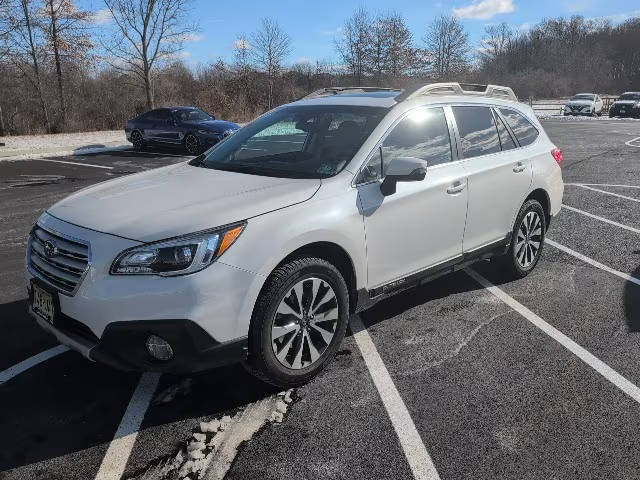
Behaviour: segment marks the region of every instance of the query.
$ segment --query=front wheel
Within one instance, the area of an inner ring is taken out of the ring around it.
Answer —
[[[349,301],[346,283],[337,268],[325,260],[313,257],[300,257],[280,266],[270,275],[257,301],[252,320],[249,338],[249,356],[247,364],[251,373],[271,384],[286,388],[304,384],[317,375],[332,359],[344,336],[349,316]]]
[[[512,233],[511,243],[507,254],[502,257],[502,262],[506,272],[510,277],[517,278],[522,278],[528,275],[536,266],[542,253],[546,230],[546,219],[544,211],[540,203],[534,199],[530,199],[523,204],[517,217]]]

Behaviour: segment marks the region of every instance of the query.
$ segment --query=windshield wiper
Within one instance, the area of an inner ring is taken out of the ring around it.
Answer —
[[[206,155],[202,154],[192,159],[189,163],[189,165],[198,167],[202,167],[204,166],[204,162],[205,156]]]

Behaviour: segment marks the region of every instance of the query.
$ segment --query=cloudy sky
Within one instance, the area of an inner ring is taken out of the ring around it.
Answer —
[[[587,18],[608,18],[617,23],[632,16],[640,16],[640,0],[438,0],[366,0],[324,0],[315,2],[308,0],[278,0],[274,1],[256,0],[231,1],[193,0],[193,20],[200,24],[200,32],[189,39],[182,54],[185,60],[191,64],[208,63],[219,58],[230,60],[233,54],[233,44],[239,33],[250,33],[258,28],[261,18],[267,16],[276,18],[292,38],[292,51],[288,63],[299,61],[336,60],[334,40],[340,33],[341,26],[357,7],[363,6],[372,13],[394,11],[401,13],[405,18],[418,44],[432,18],[440,14],[453,13],[461,19],[474,45],[478,43],[486,26],[491,23],[508,22],[515,29],[525,29],[545,18],[562,16],[581,15]],[[103,14],[101,0],[78,0],[79,5],[97,12],[97,19],[108,26],[108,20]]]

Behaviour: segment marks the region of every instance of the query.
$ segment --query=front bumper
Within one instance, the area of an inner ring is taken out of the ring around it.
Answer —
[[[218,261],[206,269],[190,275],[172,277],[109,275],[109,269],[114,258],[123,250],[140,243],[69,224],[45,213],[38,222],[41,226],[87,241],[91,251],[88,269],[76,292],[72,294],[57,291],[55,287],[44,282],[36,273],[27,268],[27,288],[30,294],[32,282],[37,282],[39,286],[52,294],[56,313],[53,326],[33,313],[40,326],[57,337],[60,342],[80,352],[87,358],[127,370],[152,370],[172,372],[186,372],[202,370],[237,361],[244,357],[251,311],[263,279],[256,274]],[[153,333],[169,341],[176,354],[169,362],[157,362],[146,352],[145,339]]]
[[[98,339],[82,331],[81,323],[63,315],[52,325],[37,315],[29,307],[29,312],[35,319],[39,326],[56,337],[59,342],[82,354],[87,359],[126,371],[154,371],[168,373],[192,373],[239,362],[247,357],[247,336],[229,342],[221,343],[216,341],[195,323],[189,320],[176,320],[115,322],[108,325],[102,337]],[[148,354],[145,346],[146,338],[152,334],[158,335],[170,343],[174,354],[170,360],[162,361],[155,359]]]

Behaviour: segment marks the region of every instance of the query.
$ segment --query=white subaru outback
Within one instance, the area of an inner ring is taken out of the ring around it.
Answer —
[[[550,219],[560,211],[563,190],[561,152],[552,144],[530,108],[519,102],[508,87],[449,84],[430,84],[412,92],[370,88],[329,88],[268,112],[192,161],[107,181],[75,193],[43,212],[29,236],[26,258],[29,310],[40,326],[89,359],[123,369],[189,373],[240,360],[264,379],[282,387],[307,382],[330,361],[344,336],[350,314],[369,307],[379,299],[481,259],[496,257],[500,265],[517,278],[527,275],[539,260]]]

